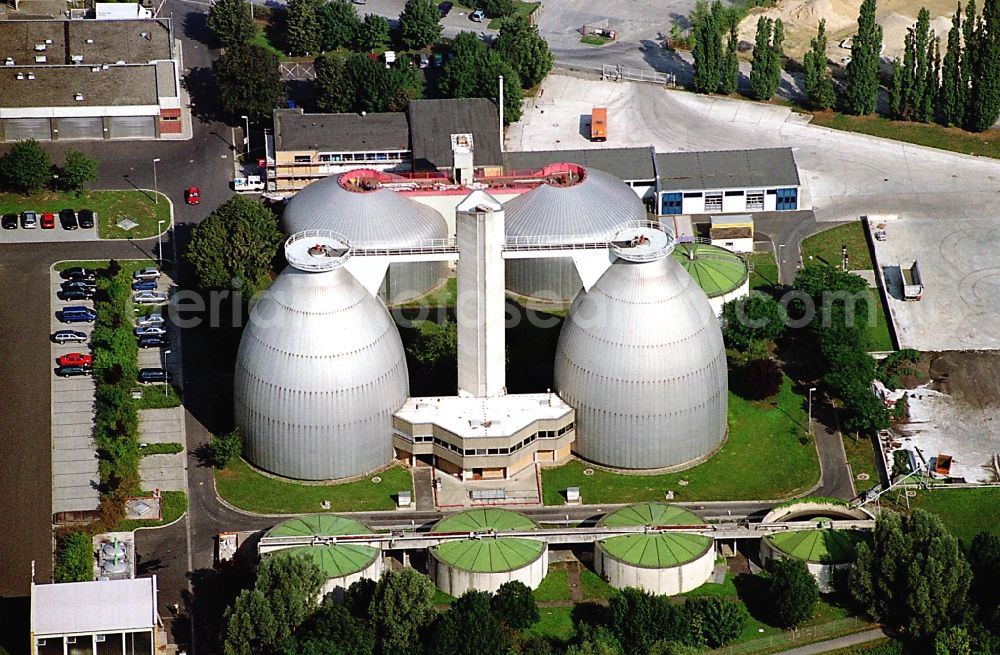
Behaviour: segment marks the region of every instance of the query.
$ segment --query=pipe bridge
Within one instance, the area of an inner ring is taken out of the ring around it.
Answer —
[[[263,536],[259,544],[259,552],[264,553],[297,546],[344,545],[363,545],[388,550],[422,550],[448,542],[472,539],[524,538],[544,541],[549,544],[572,544],[591,543],[618,536],[678,533],[699,535],[719,539],[756,539],[784,532],[827,529],[842,530],[874,530],[875,520],[825,520],[758,523],[741,522],[692,525],[599,527],[571,528],[566,527],[529,530],[491,530],[435,533],[427,532],[422,533],[399,531],[353,535],[321,536]]]

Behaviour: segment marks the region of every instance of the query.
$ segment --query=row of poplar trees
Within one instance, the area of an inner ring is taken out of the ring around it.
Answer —
[[[975,0],[969,0],[964,10],[959,0],[947,38],[947,49],[942,59],[940,41],[929,27],[930,17],[927,9],[921,8],[915,25],[909,29],[906,36],[903,60],[894,62],[889,98],[890,114],[893,118],[923,122],[936,121],[944,125],[960,126],[977,133],[992,126],[1000,113],[1000,4],[994,0],[987,0],[979,17]]]

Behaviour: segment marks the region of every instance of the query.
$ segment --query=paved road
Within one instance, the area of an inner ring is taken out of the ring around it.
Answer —
[[[817,655],[871,642],[888,637],[882,629],[875,629],[830,640],[796,648],[790,650],[782,651],[776,655]]]

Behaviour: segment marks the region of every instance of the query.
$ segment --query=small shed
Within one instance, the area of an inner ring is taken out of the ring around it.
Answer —
[[[736,252],[753,252],[754,223],[752,215],[747,214],[739,215],[712,215],[711,220],[710,235],[711,245],[721,247]]]

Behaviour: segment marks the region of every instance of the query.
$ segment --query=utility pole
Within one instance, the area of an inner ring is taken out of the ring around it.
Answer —
[[[499,113],[499,131],[500,149],[501,153],[504,152],[504,78],[501,74],[499,77],[499,107],[498,105]]]

